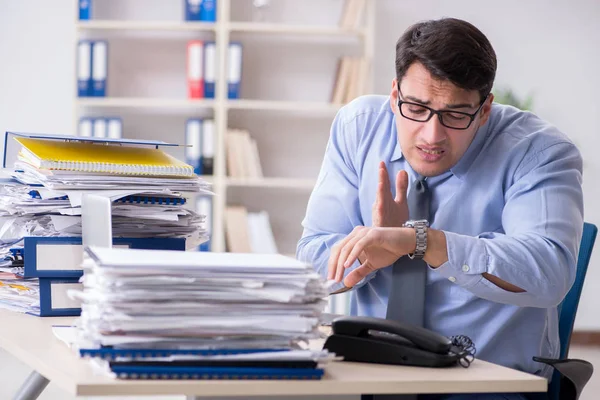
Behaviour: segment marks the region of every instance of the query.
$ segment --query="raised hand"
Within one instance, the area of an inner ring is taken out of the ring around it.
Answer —
[[[403,170],[399,171],[396,177],[396,194],[395,199],[392,195],[387,169],[384,162],[380,162],[378,173],[378,184],[376,198],[372,210],[372,223],[374,227],[401,227],[408,218],[408,207],[406,199],[408,183],[408,174]]]

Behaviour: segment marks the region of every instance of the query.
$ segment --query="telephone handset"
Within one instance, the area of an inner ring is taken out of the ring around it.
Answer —
[[[422,366],[429,367],[442,367],[457,364],[467,367],[474,358],[475,348],[470,339],[464,336],[459,336],[448,338],[437,333],[421,327],[379,318],[342,316],[332,321],[332,334],[326,341],[323,348],[344,357],[344,361],[352,361],[389,364]]]

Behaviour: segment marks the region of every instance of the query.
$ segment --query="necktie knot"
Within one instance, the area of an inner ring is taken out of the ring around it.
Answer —
[[[409,210],[410,219],[416,220],[423,219],[429,219],[430,198],[430,194],[427,183],[427,177],[418,176],[413,182],[407,198]]]

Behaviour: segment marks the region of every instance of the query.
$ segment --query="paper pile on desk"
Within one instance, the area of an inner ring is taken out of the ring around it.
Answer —
[[[325,351],[301,350],[300,343],[318,337],[319,320],[326,303],[323,299],[327,294],[323,282],[310,266],[294,259],[280,255],[184,252],[90,248],[85,262],[84,291],[70,293],[82,300],[82,314],[78,322],[79,337],[78,344],[82,355],[97,357],[109,356],[123,363],[104,365],[119,376],[130,377],[123,368],[135,363],[137,377],[144,371],[150,375],[155,362],[161,362],[167,376],[186,378],[174,369],[184,357],[189,377],[195,377],[204,368],[210,368],[214,376],[229,377],[214,358],[216,354],[232,363],[229,367],[249,368],[243,371],[249,376],[256,376],[258,366],[276,368],[268,371],[272,378],[307,379],[321,378],[322,372],[316,365],[328,361],[333,356]]]

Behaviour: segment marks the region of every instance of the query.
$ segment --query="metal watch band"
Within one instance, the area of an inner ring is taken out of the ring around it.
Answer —
[[[409,220],[403,225],[406,227],[410,227],[415,229],[416,235],[416,247],[414,253],[408,254],[409,258],[414,259],[422,259],[424,256],[427,249],[427,233],[429,224],[427,220]]]

